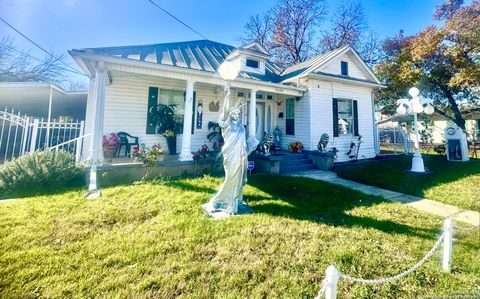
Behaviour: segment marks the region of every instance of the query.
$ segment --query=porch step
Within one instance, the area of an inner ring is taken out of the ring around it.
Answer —
[[[290,154],[280,161],[280,173],[283,174],[299,171],[307,170],[316,168],[315,167],[315,166],[311,160],[309,159],[307,154],[300,153],[296,154]]]
[[[309,164],[296,165],[294,166],[282,167],[281,165],[280,169],[280,173],[283,174],[295,172],[300,171],[308,170],[313,169],[315,168],[314,164],[310,162]]]
[[[312,161],[309,159],[305,157],[305,158],[300,159],[282,160],[280,165],[281,169],[283,167],[290,167],[299,166],[301,165],[312,164]]]

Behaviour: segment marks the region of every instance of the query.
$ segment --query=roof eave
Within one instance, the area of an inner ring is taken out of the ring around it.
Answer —
[[[109,63],[121,64],[125,65],[169,71],[179,73],[202,76],[205,77],[215,77],[220,78],[220,74],[214,72],[189,69],[173,66],[163,65],[140,61],[131,60],[119,57],[114,57],[101,54],[89,53],[77,51],[78,52],[72,53],[75,51],[69,51],[70,55],[75,55],[82,60],[85,65],[86,69],[89,69],[87,61],[103,61]],[[235,81],[250,83],[272,87],[278,87],[278,88],[290,90],[298,92],[306,92],[305,88],[296,87],[284,84],[245,78],[237,78]]]
[[[382,88],[386,88],[387,86],[373,82],[367,82],[355,80],[348,78],[342,78],[325,75],[312,73],[307,74],[302,76],[298,76],[299,79],[307,77],[316,79],[320,79],[335,82],[345,83],[349,83],[354,85],[371,87]]]

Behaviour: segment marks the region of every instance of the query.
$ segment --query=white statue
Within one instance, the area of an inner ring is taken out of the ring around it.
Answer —
[[[209,202],[203,205],[204,210],[212,217],[218,217],[214,214],[223,214],[223,216],[238,214],[241,209],[244,212],[251,210],[243,201],[243,187],[246,183],[247,179],[247,172],[248,154],[251,150],[250,145],[247,150],[246,136],[245,129],[240,119],[241,112],[239,103],[230,108],[229,100],[230,90],[227,84],[225,99],[219,120],[219,124],[222,129],[222,133],[224,140],[224,144],[221,151],[223,155],[224,161],[225,179],[217,193],[213,196]]]

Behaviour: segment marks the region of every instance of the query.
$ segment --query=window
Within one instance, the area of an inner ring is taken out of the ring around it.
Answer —
[[[185,94],[183,91],[165,90],[159,90],[158,104],[163,104],[168,105],[175,104],[176,106],[174,110],[175,112],[174,118],[176,122],[180,124],[180,130],[183,130],[183,126],[185,101]]]
[[[294,135],[295,133],[295,124],[294,120],[295,112],[295,100],[292,98],[286,100],[286,127],[285,134],[288,135]]]
[[[352,134],[353,132],[353,107],[352,100],[346,99],[338,99],[338,131],[340,135]]]
[[[166,90],[160,90],[155,87],[150,87],[149,90],[148,109],[147,114],[147,127],[146,134],[157,134],[157,129],[155,125],[151,123],[150,118],[150,114],[148,111],[150,111],[159,104],[163,104],[167,105],[176,104],[174,118],[177,123],[179,123],[179,134],[183,134],[183,126],[185,106],[185,96],[186,96],[184,91]],[[192,130],[192,135],[195,122],[195,93],[194,91],[193,103]]]
[[[255,68],[259,68],[259,62],[258,60],[248,59],[246,61],[246,66],[248,67]]]
[[[334,137],[350,134],[357,136],[359,135],[358,130],[358,104],[356,100],[346,99],[333,99],[333,125]]]
[[[341,75],[348,76],[348,62],[342,61],[341,62]]]

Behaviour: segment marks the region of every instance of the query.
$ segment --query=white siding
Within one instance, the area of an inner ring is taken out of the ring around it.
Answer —
[[[370,158],[375,157],[374,134],[371,89],[365,87],[351,86],[343,84],[311,80],[309,83],[309,91],[311,102],[311,113],[312,117],[311,132],[312,148],[315,148],[322,134],[326,133],[330,136],[329,147],[335,147],[340,151],[337,153],[338,161],[340,162],[349,160],[346,154],[348,152],[352,135],[333,137],[333,117],[332,98],[344,98],[358,100],[358,118],[359,134],[362,135],[362,142],[359,153],[359,159]]]
[[[294,135],[285,135],[286,129],[286,112],[285,110],[287,97],[284,98],[281,106],[277,106],[277,117],[279,112],[283,112],[283,118],[277,118],[277,121],[282,134],[281,138],[281,142],[282,148],[287,149],[289,144],[294,141],[301,141],[304,145],[305,149],[310,149],[310,98],[307,92],[299,101],[295,101],[294,131]]]
[[[105,96],[104,134],[115,132],[124,131],[134,136],[139,137],[139,143],[149,147],[156,143],[160,143],[163,148],[167,148],[165,138],[158,134],[146,134],[146,124],[149,87],[157,87],[160,89],[186,91],[186,82],[171,79],[142,76],[135,76],[121,75],[117,73],[112,73],[113,81],[111,85],[106,87]],[[195,126],[192,138],[192,151],[198,150],[202,144],[208,143],[206,137],[208,133],[208,122],[213,121],[217,122],[218,118],[219,112],[211,112],[208,107],[211,101],[220,102],[220,108],[223,103],[223,90],[219,88],[219,92],[213,87],[195,85],[196,97],[196,105],[202,100],[203,106],[203,120],[201,129],[196,129],[196,106],[195,108],[195,118],[193,122]],[[177,152],[181,151],[182,135],[178,135],[177,140]],[[92,112],[88,110],[88,103],[87,106],[87,123]]]
[[[352,56],[348,54],[344,54],[338,57],[337,57],[330,62],[314,71],[318,71],[337,75],[341,75],[341,61],[348,62],[348,76],[355,78],[364,79],[370,79],[368,75],[362,70],[364,66],[357,65],[357,60]]]

